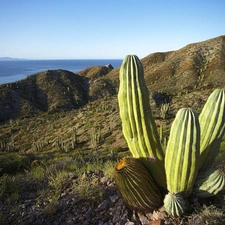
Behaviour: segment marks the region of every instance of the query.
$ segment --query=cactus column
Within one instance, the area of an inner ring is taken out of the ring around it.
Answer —
[[[206,171],[211,166],[217,155],[220,147],[220,143],[225,131],[225,91],[221,89],[216,89],[209,97],[206,103],[203,108],[201,113],[199,117],[199,121],[201,129],[201,133],[200,154],[200,170],[202,171]]]
[[[144,158],[147,166],[150,168],[151,173],[153,177],[160,186],[165,188],[166,186],[164,164],[164,154],[160,142],[158,134],[157,129],[151,110],[149,102],[149,95],[144,79],[144,74],[142,65],[138,57],[134,55],[129,55],[125,57],[125,58],[121,66],[120,71],[120,84],[118,96],[121,120],[122,120],[123,133],[133,157],[138,158]],[[148,164],[148,160],[155,162]]]
[[[184,197],[188,197],[192,193],[193,187],[198,171],[198,164],[200,152],[200,128],[198,118],[196,114],[190,109],[183,108],[179,110],[173,123],[171,127],[170,135],[166,151],[165,160],[165,166],[167,182],[167,187],[170,193],[179,193]]]
[[[165,208],[168,213],[174,217],[180,216],[184,213],[185,209],[185,203],[183,197],[188,197],[192,193],[194,184],[198,171],[198,164],[200,152],[200,127],[197,115],[190,109],[183,108],[179,110],[173,123],[171,127],[170,135],[167,146],[166,150],[165,161],[165,168],[166,172],[167,186],[169,193],[165,196],[164,203]]]

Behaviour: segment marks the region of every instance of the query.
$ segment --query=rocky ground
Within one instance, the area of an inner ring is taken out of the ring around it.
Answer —
[[[44,193],[37,194],[37,186],[39,185],[34,182],[25,182],[21,180],[23,184],[21,198],[13,203],[14,202],[7,203],[5,200],[0,202],[1,221],[0,222],[1,225],[80,225],[126,225],[148,225],[153,224],[157,225],[164,224],[170,225],[175,224],[171,219],[167,218],[164,212],[155,212],[147,214],[132,211],[125,206],[123,201],[117,191],[113,179],[105,177],[102,171],[95,171],[83,172],[82,176],[84,179],[88,177],[99,184],[103,189],[102,196],[93,201],[78,197],[76,190],[70,187],[68,187],[60,193],[60,198],[56,201],[51,203],[46,197]],[[74,180],[78,179],[76,175],[72,174]],[[177,221],[177,224],[186,224],[181,221]]]

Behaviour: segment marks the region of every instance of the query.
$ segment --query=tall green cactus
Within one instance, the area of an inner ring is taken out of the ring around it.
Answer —
[[[120,71],[120,84],[118,96],[121,120],[122,120],[123,133],[133,157],[138,158],[144,158],[156,162],[154,163],[147,164],[151,171],[152,175],[158,184],[162,187],[166,188],[164,165],[164,154],[161,146],[157,129],[151,110],[149,102],[149,95],[144,79],[144,74],[142,65],[138,57],[134,55],[129,55],[125,57],[125,58],[121,66]]]
[[[198,163],[200,150],[200,128],[197,115],[192,109],[184,108],[179,110],[173,123],[171,127],[170,135],[167,146],[166,150],[165,159],[165,166],[167,182],[167,189],[172,193],[179,193],[184,197],[188,197],[192,192],[195,179],[197,175],[198,169]]]
[[[140,211],[152,211],[163,205],[162,204],[162,196],[158,187],[148,170],[143,163],[141,159],[137,158],[122,158],[117,164],[115,168],[114,177],[116,185],[119,191],[126,203],[130,208],[139,210]]]
[[[199,116],[199,121],[201,129],[200,155],[200,167],[199,167],[201,171],[205,171],[211,166],[217,155],[220,147],[220,143],[225,131],[225,91],[220,89],[216,89],[209,97],[203,108],[201,113]]]

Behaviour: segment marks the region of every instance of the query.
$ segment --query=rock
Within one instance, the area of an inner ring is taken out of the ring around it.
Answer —
[[[98,206],[97,211],[107,210],[108,209],[110,205],[110,201],[107,199],[105,200]]]
[[[104,177],[103,176],[100,180],[101,183],[106,184],[107,184],[108,180],[108,178]]]
[[[151,221],[147,224],[150,225],[163,225],[164,224],[164,220],[154,220],[152,221]]]
[[[25,208],[33,204],[34,204],[33,200],[27,200],[24,202],[24,206]]]
[[[111,195],[110,199],[112,203],[116,203],[119,199],[119,195],[117,194],[116,194],[112,196]]]
[[[114,68],[111,64],[108,64],[104,66],[108,68],[110,69],[114,69]]]
[[[72,220],[68,220],[66,224],[67,225],[75,225],[76,223]]]
[[[130,222],[125,223],[125,225],[135,225],[135,223],[133,222],[128,221]]]
[[[161,209],[157,211],[153,211],[153,213],[152,217],[155,221],[156,220],[164,219],[166,215],[164,208],[162,207]]]
[[[44,223],[40,220],[39,219],[37,220],[32,224],[35,225],[43,225]]]
[[[141,222],[141,224],[146,225],[147,225],[149,221],[147,217],[144,213],[138,212],[138,215]]]

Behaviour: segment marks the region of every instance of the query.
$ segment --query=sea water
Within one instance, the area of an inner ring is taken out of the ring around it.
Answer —
[[[72,72],[78,72],[82,70],[91,66],[104,66],[108,64],[110,64],[115,68],[119,67],[122,63],[122,59],[102,59],[98,60],[97,59],[93,60],[0,60],[0,84],[15,82],[25,78],[30,75],[32,75],[38,72],[44,71],[47,70],[54,70],[59,69],[68,70]]]

